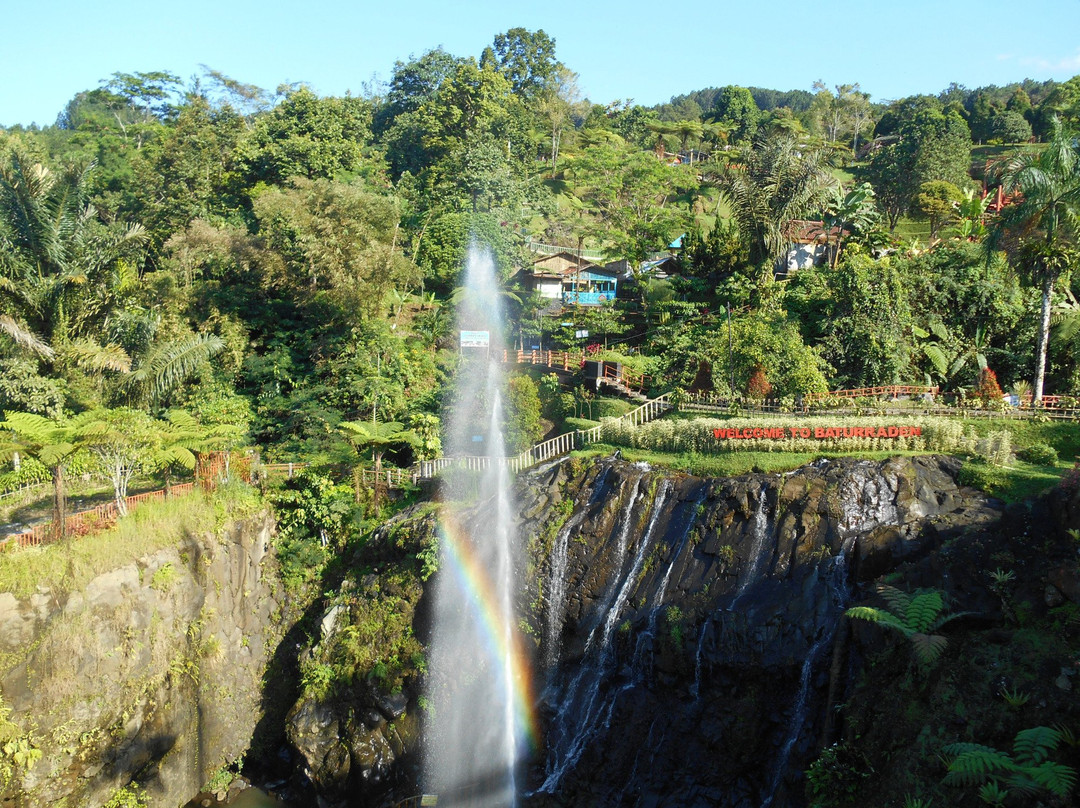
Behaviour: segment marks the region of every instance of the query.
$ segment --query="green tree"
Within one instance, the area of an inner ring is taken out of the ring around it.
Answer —
[[[400,115],[412,112],[434,97],[445,79],[453,75],[461,60],[439,47],[428,51],[417,58],[412,58],[407,62],[396,61],[384,100],[374,113],[373,128],[376,135],[383,135]]]
[[[957,215],[958,206],[964,199],[963,192],[953,184],[942,180],[934,180],[922,184],[912,203],[914,211],[922,217],[928,219],[930,224],[930,239],[936,238],[941,227]]]
[[[1021,113],[1007,110],[994,116],[990,124],[990,139],[1005,144],[1027,142],[1032,136],[1032,127]]]
[[[896,131],[897,140],[876,152],[872,157],[866,172],[892,229],[909,208],[922,183],[942,179],[961,188],[969,186],[968,171],[970,161],[971,139],[967,124],[956,111],[943,112],[936,99],[915,99],[900,108],[898,115],[903,114]]]
[[[303,86],[291,92],[269,113],[259,116],[250,134],[238,147],[239,162],[252,182],[260,181],[280,185],[289,178],[330,179],[343,172],[360,173],[364,168],[363,147],[371,138],[372,108],[366,100],[348,96],[341,98],[320,98],[308,88]]]
[[[544,434],[544,428],[541,422],[541,404],[536,383],[528,376],[515,374],[507,381],[507,404],[503,428],[507,449],[510,453],[521,452],[538,442]]]
[[[342,317],[371,316],[381,309],[384,297],[392,288],[406,288],[418,280],[415,266],[402,255],[399,244],[399,210],[395,200],[373,194],[354,184],[296,178],[288,189],[270,189],[256,198],[254,207],[261,231],[268,246],[281,256],[280,275],[266,278],[267,283],[308,300],[326,300]]]
[[[535,98],[542,92],[561,66],[555,56],[555,40],[540,29],[534,32],[518,27],[496,35],[493,45],[493,57],[497,69],[507,77],[514,93],[527,99]]]
[[[1069,130],[1058,119],[1051,123],[1051,136],[1045,150],[1019,152],[997,165],[994,172],[1000,179],[1006,193],[1020,192],[1021,200],[1003,210],[988,242],[991,247],[1000,246],[1011,236],[1008,246],[1013,260],[1033,281],[1041,286],[1041,310],[1036,351],[1034,398],[1036,402],[1042,400],[1053,293],[1057,280],[1077,263],[1077,238],[1080,226],[1080,149],[1076,134]]]
[[[635,263],[641,262],[652,252],[664,246],[683,229],[686,222],[686,213],[678,207],[677,198],[680,184],[687,179],[683,173],[648,154],[609,144],[589,146],[567,164],[567,171],[578,186],[578,196],[600,220],[595,232],[607,242],[607,251],[617,257],[623,257]]]
[[[709,115],[711,121],[730,127],[731,139],[737,143],[749,142],[756,136],[760,112],[750,91],[742,87],[730,85],[722,88],[717,95]]]
[[[97,461],[100,472],[113,487],[115,504],[121,517],[127,516],[127,492],[130,481],[136,473],[151,470],[166,460],[164,454],[168,453],[168,462],[184,463],[190,461],[190,468],[194,467],[194,456],[187,450],[175,443],[167,451],[163,445],[161,424],[144,412],[128,408],[118,408],[109,410],[97,410],[84,414],[85,445]]]

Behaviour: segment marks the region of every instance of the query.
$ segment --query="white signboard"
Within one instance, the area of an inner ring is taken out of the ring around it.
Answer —
[[[487,331],[472,331],[462,330],[460,333],[460,348],[485,348],[489,347],[490,341],[490,333]]]

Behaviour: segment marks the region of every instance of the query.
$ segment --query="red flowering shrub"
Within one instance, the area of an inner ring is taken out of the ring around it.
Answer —
[[[978,382],[973,392],[974,397],[978,398],[987,406],[1001,403],[1003,394],[994,371],[988,368],[983,368],[980,373]]]
[[[767,398],[772,390],[772,386],[768,380],[765,368],[759,365],[754,368],[747,385],[747,396],[752,400],[763,400]]]

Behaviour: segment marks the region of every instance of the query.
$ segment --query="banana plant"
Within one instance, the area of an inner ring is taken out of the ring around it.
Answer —
[[[980,371],[988,367],[986,352],[988,344],[985,326],[981,325],[977,326],[974,341],[965,345],[952,335],[943,323],[933,322],[925,329],[918,326],[912,326],[912,334],[918,341],[919,349],[930,363],[934,373],[945,386],[953,385],[970,360],[974,359]]]

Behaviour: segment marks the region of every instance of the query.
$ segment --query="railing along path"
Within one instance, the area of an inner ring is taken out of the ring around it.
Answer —
[[[579,351],[532,350],[530,351],[502,349],[502,363],[539,365],[566,371],[582,367],[585,361],[590,357],[590,353]],[[612,367],[617,363],[603,362],[603,380],[634,391],[642,391],[646,386],[647,376],[622,366]]]
[[[511,471],[518,472],[600,440],[602,426],[592,428],[565,433],[536,445],[514,457],[496,458],[485,456],[469,456],[447,457],[421,461],[414,466],[417,478],[428,479],[449,468],[457,468],[469,470],[484,470],[494,463],[506,465]],[[670,394],[665,394],[645,403],[615,420],[627,422],[635,426],[646,422],[671,409]]]

